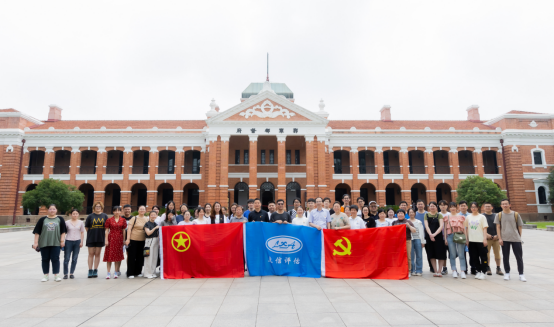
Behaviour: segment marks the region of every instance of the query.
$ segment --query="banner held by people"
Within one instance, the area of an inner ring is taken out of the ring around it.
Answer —
[[[245,236],[247,263],[250,276],[265,276],[269,275],[286,276],[293,276],[317,278],[321,277],[321,232],[314,228],[287,224],[274,224],[268,223],[256,222],[254,223],[249,223],[245,225]]]
[[[322,262],[322,276],[336,278],[360,278],[383,279],[408,279],[408,263],[406,245],[406,228],[404,224],[400,226],[352,230],[323,230],[323,247],[324,256]]]
[[[165,226],[160,229],[161,278],[175,279],[190,278],[244,278],[243,235],[243,224],[218,224],[216,225],[199,225]]]

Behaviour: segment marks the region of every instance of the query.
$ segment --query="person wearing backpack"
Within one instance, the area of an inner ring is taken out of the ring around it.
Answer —
[[[522,241],[521,239],[523,222],[520,215],[516,211],[511,211],[509,199],[503,199],[501,202],[502,212],[497,214],[494,222],[496,225],[499,242],[502,248],[504,268],[504,280],[510,280],[510,265],[509,261],[510,253],[510,247],[512,247],[517,263],[519,275],[519,281],[526,282],[524,274],[524,266],[522,256]]]

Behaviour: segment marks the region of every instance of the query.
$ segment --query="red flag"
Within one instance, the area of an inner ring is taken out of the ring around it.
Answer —
[[[163,278],[175,279],[190,278],[231,278],[244,277],[243,234],[243,224],[232,223],[230,224],[171,226],[162,227],[160,231],[161,245],[161,260]]]
[[[353,230],[323,230],[324,235],[325,269],[323,275],[334,278],[360,278],[383,279],[408,279],[408,265],[406,243],[406,225]]]

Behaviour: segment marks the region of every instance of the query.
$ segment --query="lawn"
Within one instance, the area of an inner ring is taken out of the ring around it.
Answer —
[[[547,222],[527,222],[527,224],[537,225],[537,228],[540,229],[546,229],[547,224],[548,225],[550,225],[554,226],[554,221],[551,221]]]

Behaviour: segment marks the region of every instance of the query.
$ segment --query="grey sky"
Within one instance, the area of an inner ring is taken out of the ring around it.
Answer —
[[[0,6],[0,108],[14,108],[40,119],[47,119],[48,105],[54,103],[63,108],[63,119],[203,119],[213,97],[223,111],[239,103],[241,91],[251,82],[265,81],[266,52],[270,53],[270,81],[285,83],[294,91],[297,105],[316,111],[321,97],[325,100],[331,119],[379,119],[379,110],[383,104],[392,105],[392,119],[423,119],[427,120],[466,119],[466,108],[472,104],[480,105],[481,119],[489,119],[511,110],[553,112],[554,41],[554,2],[550,1],[261,1],[182,2],[95,1],[86,3],[72,1],[3,1]]]

